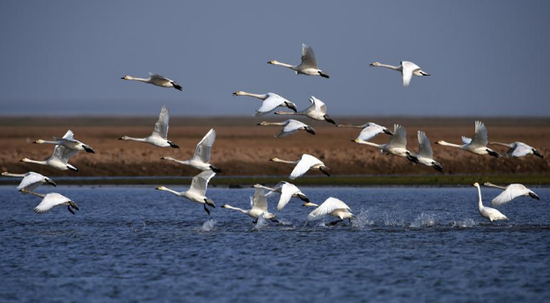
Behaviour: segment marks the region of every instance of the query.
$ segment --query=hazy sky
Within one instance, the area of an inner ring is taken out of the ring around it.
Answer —
[[[0,115],[157,115],[164,103],[174,115],[251,115],[260,104],[258,100],[246,97],[232,97],[232,92],[239,90],[260,93],[275,92],[297,103],[299,109],[309,106],[308,97],[313,95],[324,101],[332,115],[497,116],[550,116],[550,17],[550,1],[227,1],[2,1],[0,5]],[[288,69],[266,64],[273,59],[294,64],[299,64],[302,42],[311,45],[315,51],[320,68],[330,74],[331,78],[298,76]],[[397,65],[402,60],[411,60],[423,68],[432,77],[414,77],[410,87],[403,87],[399,72],[368,66],[375,61]],[[149,71],[172,78],[183,86],[184,92],[119,79],[125,74],[146,78]]]

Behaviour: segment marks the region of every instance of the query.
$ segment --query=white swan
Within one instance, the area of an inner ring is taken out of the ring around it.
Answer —
[[[312,76],[320,76],[325,78],[329,78],[329,75],[318,68],[317,63],[313,49],[305,44],[302,44],[302,51],[301,64],[297,66],[272,60],[268,62],[268,64],[277,65],[285,67],[295,71],[297,75],[300,74]]]
[[[319,169],[324,175],[330,176],[330,169],[321,161],[315,157],[311,155],[307,154],[303,154],[300,160],[293,161],[283,160],[277,158],[273,158],[269,161],[291,164],[296,164],[295,168],[294,168],[289,177],[290,180],[293,180],[305,174],[311,168],[315,169]]]
[[[295,112],[297,111],[296,104],[284,98],[277,94],[269,92],[266,94],[258,94],[250,93],[242,91],[238,91],[232,94],[235,96],[248,96],[257,98],[263,101],[261,106],[256,112],[255,116],[262,116],[270,113],[274,111],[278,107],[287,107],[291,109]]]
[[[330,197],[323,202],[320,206],[314,203],[304,203],[303,206],[313,207],[317,207],[308,215],[307,220],[314,220],[326,215],[329,215],[340,219],[329,223],[329,225],[334,225],[341,222],[345,219],[349,219],[350,223],[354,216],[349,207],[342,201],[336,198]]]
[[[492,200],[492,205],[497,206],[508,203],[514,199],[521,196],[529,196],[534,199],[540,200],[540,197],[534,192],[521,184],[511,184],[507,186],[498,186],[489,182],[485,182],[484,185],[490,187],[492,187],[504,190],[504,191]]]
[[[422,71],[420,67],[412,62],[408,61],[401,61],[400,66],[395,66],[383,64],[376,62],[369,65],[372,67],[382,67],[387,68],[401,72],[403,81],[403,86],[408,87],[413,75],[420,76],[429,76],[431,75],[423,71]]]
[[[85,151],[89,153],[95,153],[92,147],[78,140],[74,139],[74,133],[69,129],[62,138],[54,137],[54,141],[50,141],[39,139],[33,142],[37,144],[42,144],[46,143],[51,144],[61,145],[69,149],[81,151]]]
[[[211,156],[211,150],[213,145],[216,138],[216,133],[214,129],[210,129],[210,131],[203,137],[201,141],[197,144],[195,152],[192,158],[188,160],[178,160],[171,157],[167,156],[160,158],[163,160],[167,160],[176,162],[181,164],[188,165],[200,170],[204,171],[211,170],[217,173],[221,173],[221,170],[215,166],[209,163]]]
[[[417,154],[412,154],[407,157],[410,161],[432,167],[436,170],[442,172],[443,168],[441,164],[433,159],[433,152],[428,138],[423,131],[418,131],[418,144],[419,148]]]
[[[238,211],[255,219],[253,223],[256,223],[259,216],[263,214],[264,218],[270,220],[274,222],[279,222],[275,219],[276,215],[272,213],[268,212],[268,208],[267,197],[265,196],[265,192],[263,188],[256,187],[255,191],[254,196],[250,198],[250,203],[251,209],[247,210],[232,206],[228,204],[224,204],[220,207],[233,210]]]
[[[271,122],[263,121],[257,124],[259,126],[284,126],[280,133],[273,136],[278,137],[285,137],[289,135],[293,134],[300,130],[306,131],[308,133],[315,135],[316,133],[314,129],[310,126],[306,124],[296,120],[292,119],[287,120],[282,122]]]
[[[182,92],[182,88],[179,84],[172,80],[163,76],[149,72],[150,77],[148,78],[142,78],[134,77],[127,75],[121,78],[121,79],[125,80],[129,80],[142,82],[152,84],[156,86],[167,88],[174,88]]]
[[[393,136],[393,132],[387,128],[385,127],[372,122],[369,122],[362,125],[340,124],[337,125],[337,127],[342,128],[362,128],[362,130],[356,140],[368,141],[375,137],[377,134],[382,133],[389,134],[387,135]]]
[[[159,115],[159,117],[156,123],[153,131],[151,135],[147,137],[143,138],[136,138],[125,136],[119,138],[119,140],[130,140],[134,141],[147,143],[159,147],[166,147],[179,148],[179,146],[167,139],[168,132],[169,126],[169,113],[167,107],[163,106]]]
[[[406,137],[406,131],[404,127],[395,123],[393,134],[387,144],[378,144],[360,139],[355,139],[354,142],[360,144],[372,146],[379,149],[384,153],[394,155],[401,157],[413,157],[406,147],[407,142]]]
[[[514,142],[509,144],[505,143],[497,142],[488,142],[489,145],[493,145],[491,144],[503,146],[510,148],[506,151],[505,155],[508,157],[523,157],[527,155],[532,154],[541,158],[545,157],[536,149],[522,142]]]
[[[313,96],[309,98],[311,105],[305,109],[301,111],[295,112],[290,112],[278,111],[274,113],[277,115],[298,115],[305,116],[314,120],[322,121],[326,121],[333,124],[336,124],[334,120],[327,114],[327,108],[324,102]]]
[[[267,187],[263,185],[259,184],[254,185],[255,188],[262,188],[270,191],[266,194],[266,198],[274,193],[280,193],[280,198],[276,210],[280,211],[287,205],[291,198],[298,198],[306,202],[310,201],[308,197],[295,185],[285,181],[281,181],[273,188]]]
[[[479,199],[478,204],[479,211],[482,216],[488,219],[492,222],[498,220],[508,220],[508,218],[499,211],[496,209],[488,207],[484,207],[483,205],[480,186],[476,181],[473,185],[473,186],[477,187],[478,191],[478,195]]]
[[[19,185],[16,189],[22,192],[29,191],[33,191],[37,188],[42,184],[49,184],[55,187],[57,186],[55,182],[50,178],[40,174],[31,171],[25,174],[15,174],[7,172],[4,172],[1,174],[2,176],[23,178]]]
[[[475,121],[475,133],[472,139],[462,136],[463,145],[454,144],[441,140],[437,141],[436,144],[453,147],[459,148],[475,154],[482,155],[488,154],[495,157],[500,157],[500,154],[493,150],[487,147],[488,141],[488,137],[487,130],[483,122],[479,121]]]
[[[212,171],[204,171],[192,178],[191,184],[188,190],[184,192],[178,192],[174,190],[167,188],[163,186],[157,187],[156,190],[167,191],[181,197],[185,198],[189,200],[203,205],[205,211],[210,215],[210,211],[207,207],[207,205],[215,208],[215,202],[205,196],[208,184],[211,178],[215,176],[215,173]]]
[[[59,170],[69,170],[78,171],[78,169],[72,165],[68,163],[68,159],[72,157],[78,153],[78,150],[69,149],[61,145],[55,145],[54,149],[53,154],[50,158],[42,161],[37,160],[33,160],[26,158],[22,158],[21,162],[38,164],[43,165],[49,166],[55,168]],[[67,139],[72,136],[72,132],[68,131],[62,139]]]
[[[48,211],[57,206],[66,205],[69,212],[75,215],[73,209],[78,210],[80,209],[75,202],[64,196],[58,193],[50,193],[46,194],[46,195],[30,191],[23,191],[26,193],[42,198],[42,200],[34,210],[36,213],[40,214]]]

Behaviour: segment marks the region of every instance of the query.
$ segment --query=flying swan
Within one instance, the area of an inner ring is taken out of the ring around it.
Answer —
[[[523,185],[521,184],[511,184],[507,186],[498,186],[489,182],[485,182],[483,186],[498,188],[504,191],[492,200],[492,205],[497,206],[505,204],[520,196],[529,196],[534,199],[540,200],[540,197],[535,193]]]
[[[142,78],[134,77],[127,75],[121,78],[121,79],[126,80],[137,81],[152,84],[156,86],[167,88],[174,88],[180,91],[182,91],[182,86],[179,85],[179,84],[172,80],[163,76],[149,72],[150,77],[146,79]]]
[[[285,181],[281,181],[273,188],[268,187],[258,184],[254,185],[254,187],[259,188],[263,188],[269,191],[266,195],[268,197],[274,193],[280,194],[280,198],[277,207],[276,206],[277,211],[280,211],[287,205],[291,198],[298,198],[306,202],[310,202],[309,198],[295,185]]]
[[[156,190],[167,191],[176,195],[187,199],[191,201],[196,203],[203,204],[204,209],[209,216],[211,211],[207,208],[207,205],[215,208],[215,202],[205,196],[208,184],[211,178],[215,176],[215,172],[208,170],[208,171],[204,171],[192,178],[191,184],[188,190],[184,192],[178,192],[174,190],[167,188],[163,186],[157,187]]]
[[[403,86],[408,87],[413,75],[420,76],[429,76],[431,75],[423,71],[422,71],[420,67],[414,63],[409,61],[401,61],[400,66],[395,66],[383,64],[376,62],[370,64],[371,67],[382,67],[390,69],[401,72],[403,81]]]
[[[476,182],[472,185],[478,188],[478,195],[479,199],[478,204],[479,211],[482,216],[488,219],[492,222],[498,220],[508,220],[508,218],[499,211],[496,209],[488,207],[484,207],[483,205],[480,187],[480,185]]]
[[[497,145],[504,146],[510,148],[506,151],[505,155],[508,157],[523,157],[527,155],[532,154],[541,158],[545,157],[536,149],[522,142],[514,142],[509,144],[505,143],[497,142],[490,142],[487,144],[492,145]]]
[[[293,161],[283,160],[277,158],[273,158],[269,161],[275,162],[291,164],[296,164],[295,168],[294,168],[289,177],[290,180],[293,180],[305,174],[311,168],[315,169],[319,169],[324,175],[330,176],[330,169],[321,161],[315,157],[311,155],[307,154],[303,154],[300,160]]]
[[[315,135],[316,133],[314,129],[310,126],[306,124],[296,120],[292,119],[287,120],[282,122],[271,122],[263,121],[257,124],[259,126],[284,126],[280,133],[273,137],[285,137],[289,135],[293,134],[300,130],[306,131],[308,133]]]
[[[46,195],[30,191],[23,191],[26,193],[42,198],[42,200],[36,208],[34,209],[35,213],[41,214],[48,211],[57,206],[66,205],[69,212],[75,215],[73,209],[78,210],[80,209],[75,202],[64,196],[58,193],[50,193],[46,194]]]
[[[331,222],[327,225],[334,225],[341,222],[345,219],[349,219],[351,224],[351,220],[354,216],[349,207],[342,201],[336,198],[330,197],[323,202],[320,206],[314,203],[308,202],[303,204],[303,206],[312,207],[317,207],[308,215],[307,220],[314,220],[324,216],[329,215],[334,217],[339,218],[339,220]]]
[[[337,125],[337,127],[342,128],[362,128],[362,130],[356,140],[369,141],[377,135],[377,134],[384,133],[388,135],[393,136],[393,132],[387,128],[385,127],[372,122],[369,122],[362,125],[340,124]]]
[[[238,91],[232,94],[235,96],[248,96],[257,98],[263,100],[262,104],[260,108],[256,110],[255,116],[262,116],[270,113],[274,111],[278,107],[286,107],[292,109],[295,113],[297,110],[296,104],[284,98],[277,94],[269,92],[266,94],[258,94],[250,93],[242,91]]]
[[[2,176],[11,177],[23,178],[17,188],[21,192],[28,192],[33,191],[37,188],[42,184],[49,184],[55,187],[57,186],[55,182],[50,178],[37,173],[31,171],[25,174],[15,174],[7,172],[4,172],[1,174]]]
[[[56,169],[61,170],[69,170],[78,171],[78,169],[72,165],[68,163],[68,159],[72,157],[78,153],[78,150],[69,149],[61,145],[55,145],[54,149],[53,154],[50,158],[42,161],[36,160],[32,160],[27,158],[23,158],[20,162],[31,163],[49,166]],[[72,132],[68,131],[62,139],[67,139],[72,137]]]
[[[176,162],[181,164],[188,165],[200,170],[204,171],[211,170],[217,173],[221,173],[221,170],[215,166],[209,163],[211,156],[211,150],[213,145],[216,138],[216,133],[214,129],[210,129],[210,131],[203,137],[201,141],[197,144],[195,152],[192,158],[188,160],[178,160],[171,157],[167,156],[160,158],[163,160],[167,160]]]
[[[487,147],[488,141],[488,137],[487,130],[483,122],[479,121],[475,121],[475,133],[472,139],[462,136],[463,145],[454,144],[450,143],[440,140],[436,142],[436,144],[453,147],[459,148],[475,154],[482,155],[488,154],[495,157],[500,157],[500,154],[493,150]]]
[[[278,111],[274,113],[277,115],[298,115],[305,116],[314,120],[322,121],[326,121],[333,124],[336,124],[334,120],[327,114],[327,108],[324,102],[313,96],[309,98],[311,105],[305,109],[301,111],[295,112],[290,112]]]
[[[238,211],[253,218],[255,224],[259,218],[263,214],[264,218],[272,221],[277,222],[275,214],[268,212],[268,207],[267,198],[265,195],[265,190],[260,187],[256,187],[255,190],[254,196],[250,197],[250,201],[251,209],[247,210],[232,206],[228,204],[224,204],[220,207],[233,210]]]
[[[118,139],[121,140],[130,140],[140,142],[148,143],[155,146],[160,147],[166,147],[179,148],[179,146],[167,139],[168,132],[169,126],[169,113],[167,107],[163,106],[159,115],[158,121],[155,124],[154,130],[150,136],[143,138],[136,138],[125,136]]]
[[[406,131],[404,127],[398,124],[395,124],[393,134],[387,144],[378,144],[360,139],[353,140],[353,142],[360,144],[372,146],[381,150],[381,152],[388,155],[392,155],[409,158],[409,160],[414,161],[415,156],[414,156],[407,150],[406,146],[407,142],[406,137]]]
[[[419,148],[417,154],[412,154],[407,157],[410,161],[432,167],[436,170],[442,172],[443,168],[441,164],[433,159],[433,152],[428,138],[423,131],[418,131],[418,144]]]
[[[269,61],[268,64],[277,65],[285,67],[295,71],[298,75],[300,74],[312,76],[320,76],[325,78],[329,78],[329,75],[321,70],[317,68],[317,63],[313,49],[305,44],[302,44],[302,51],[301,64],[297,66],[280,62],[273,60]]]
[[[95,153],[92,147],[78,140],[74,139],[74,133],[70,130],[68,130],[64,137],[60,138],[54,137],[54,141],[49,141],[38,139],[32,143],[38,144],[42,144],[46,143],[51,144],[61,145],[68,149],[80,151],[85,151],[89,153]]]

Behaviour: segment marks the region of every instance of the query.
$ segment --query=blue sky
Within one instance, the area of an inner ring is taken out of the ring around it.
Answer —
[[[549,1],[467,1],[0,1],[0,65],[4,69],[0,76],[0,115],[156,115],[164,103],[170,108],[172,115],[189,116],[252,115],[260,102],[246,97],[232,97],[232,91],[241,90],[258,93],[275,92],[297,103],[299,109],[308,106],[308,96],[313,95],[326,102],[330,115],[379,116],[403,115],[420,116],[548,116],[550,112],[550,82],[547,74],[550,69]],[[288,69],[266,64],[273,59],[294,64],[299,63],[302,42],[314,47],[320,68],[331,74],[329,78],[298,76]],[[421,66],[432,77],[414,77],[410,87],[402,87],[399,73],[385,69],[368,67],[374,61],[396,65],[402,60],[410,60]],[[184,92],[119,79],[125,74],[145,78],[149,71],[174,79],[183,86]]]

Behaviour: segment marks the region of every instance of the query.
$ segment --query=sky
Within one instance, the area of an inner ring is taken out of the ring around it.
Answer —
[[[164,103],[174,116],[249,116],[260,106],[260,101],[249,97],[233,97],[231,93],[240,90],[256,93],[275,92],[296,103],[299,109],[307,107],[309,96],[313,95],[326,103],[329,115],[374,116],[550,116],[550,110],[550,17],[550,1],[473,1],[305,1],[18,1],[2,0],[0,4],[0,116],[22,115],[79,116],[156,116]],[[310,45],[315,51],[319,67],[330,75],[330,79],[298,75],[285,68],[266,64],[270,59],[298,65],[300,61],[302,42]],[[368,67],[374,61],[396,65],[402,60],[413,61],[433,76],[413,78],[409,87],[403,87],[400,73],[388,69]],[[183,92],[120,79],[124,75],[147,77],[149,72],[158,73],[174,80],[183,86]]]

